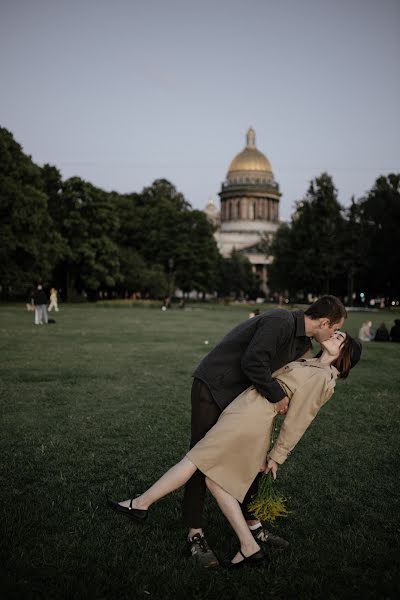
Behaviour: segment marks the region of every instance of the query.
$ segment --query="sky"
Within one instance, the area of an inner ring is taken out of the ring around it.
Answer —
[[[340,202],[345,206],[366,193],[379,175],[400,171],[400,0],[58,0],[0,0],[0,126],[7,128],[38,165],[49,163],[59,168],[64,179],[76,175],[107,191],[138,192],[158,178],[168,178],[194,207],[202,209],[211,198],[219,206],[218,194],[232,158],[244,148],[247,128],[255,127],[257,147],[268,157],[282,194],[279,216],[288,221],[297,201],[303,197],[311,180],[326,170],[333,178]]]

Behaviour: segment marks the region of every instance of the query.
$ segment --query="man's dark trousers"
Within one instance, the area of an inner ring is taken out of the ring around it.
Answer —
[[[192,384],[191,397],[192,410],[191,419],[191,437],[190,448],[192,448],[216,423],[222,411],[214,400],[206,384],[195,377]],[[205,476],[198,469],[187,483],[185,487],[183,503],[183,519],[186,526],[190,528],[202,528],[202,519],[206,489],[205,480]],[[246,510],[247,503],[256,490],[258,483],[258,478],[256,478],[245,497],[242,507],[243,513],[246,519],[255,519]]]

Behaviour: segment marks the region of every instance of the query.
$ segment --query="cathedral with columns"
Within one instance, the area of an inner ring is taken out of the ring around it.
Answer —
[[[275,181],[270,162],[264,154],[257,149],[254,128],[249,128],[246,137],[246,146],[231,162],[224,182],[219,193],[220,201],[220,211],[211,200],[205,208],[206,215],[216,228],[215,236],[221,255],[228,258],[234,249],[247,257],[251,263],[253,271],[259,278],[261,290],[268,292],[267,277],[267,266],[272,262],[272,257],[267,257],[263,251],[260,243],[264,233],[273,234],[279,226],[279,207],[280,195],[279,184]]]

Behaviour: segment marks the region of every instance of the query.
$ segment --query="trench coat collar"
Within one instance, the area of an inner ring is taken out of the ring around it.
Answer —
[[[335,366],[331,365],[323,364],[322,365],[318,358],[307,358],[309,359],[300,358],[297,362],[302,363],[306,362],[308,364],[307,365],[325,370],[331,374],[335,380],[339,377],[340,374],[338,370]]]

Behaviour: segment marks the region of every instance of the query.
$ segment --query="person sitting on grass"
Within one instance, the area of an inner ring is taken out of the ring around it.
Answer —
[[[372,330],[372,323],[371,321],[367,321],[362,324],[362,325],[359,331],[358,337],[360,341],[364,342],[368,342],[372,340],[373,340],[374,336]]]
[[[274,373],[274,377],[283,388],[290,400],[289,407],[278,437],[272,449],[268,452],[268,444],[277,412],[253,386],[246,389],[222,412],[217,422],[207,433],[186,455],[182,460],[170,469],[148,489],[137,497],[119,502],[108,498],[108,504],[113,510],[134,520],[143,522],[147,518],[149,507],[156,501],[184,485],[198,468],[205,476],[207,486],[239,539],[240,548],[234,558],[223,565],[230,569],[263,563],[267,556],[252,534],[243,515],[240,505],[258,472],[271,472],[275,480],[279,465],[283,464],[322,406],[333,394],[337,378],[346,378],[350,370],[361,358],[361,344],[348,334],[338,331],[331,338],[321,343],[322,350],[316,358],[298,360],[291,362]]]
[[[374,341],[378,341],[383,342],[390,341],[390,337],[389,332],[385,324],[386,323],[381,323],[379,327],[377,329],[375,334]]]

